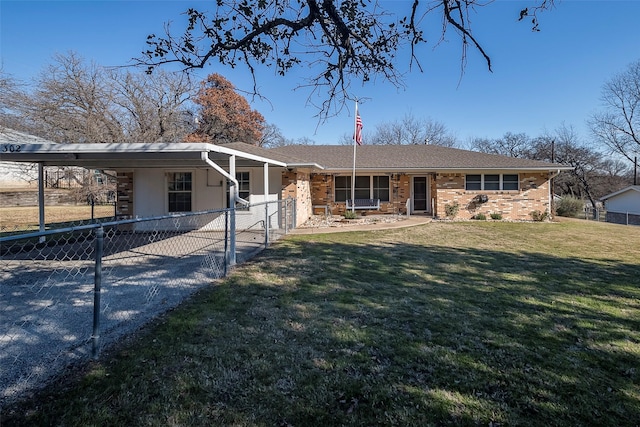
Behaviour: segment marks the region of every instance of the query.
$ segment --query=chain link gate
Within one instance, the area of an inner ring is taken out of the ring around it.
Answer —
[[[27,391],[44,383],[70,364],[83,362],[98,355],[101,348],[134,331],[160,314],[177,305],[198,289],[228,274],[230,250],[234,249],[237,262],[245,262],[295,226],[295,200],[288,199],[251,205],[245,210],[229,209],[149,218],[107,222],[0,238],[0,407]],[[235,248],[230,247],[229,215],[236,215]]]

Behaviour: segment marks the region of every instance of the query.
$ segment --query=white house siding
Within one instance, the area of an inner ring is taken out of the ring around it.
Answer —
[[[608,211],[623,213],[630,212],[628,213],[640,214],[640,191],[629,190],[616,196],[610,198],[606,200],[606,206]]]
[[[168,214],[167,185],[166,175],[170,172],[193,172],[193,181],[192,210],[196,212],[214,210],[226,208],[227,189],[226,178],[213,169],[195,168],[181,168],[159,169],[142,168],[133,170],[133,217],[154,217]],[[265,200],[264,194],[264,171],[262,167],[256,168],[238,168],[237,172],[249,171],[250,175],[250,190],[249,203],[259,203]],[[238,228],[254,226],[265,219],[265,209],[262,205],[246,211],[238,210],[236,219]],[[269,168],[269,193],[267,200],[271,201],[279,199],[281,187],[281,170],[277,168]],[[210,230],[224,229],[224,217],[222,216],[201,227]],[[278,226],[278,215],[270,215],[272,228]],[[270,213],[275,214],[275,207],[270,207]],[[135,228],[140,231],[140,224]]]
[[[606,209],[606,221],[612,223],[632,225],[640,225],[640,191],[634,188],[640,188],[640,187],[629,187],[629,188],[611,196],[606,196],[604,197]]]

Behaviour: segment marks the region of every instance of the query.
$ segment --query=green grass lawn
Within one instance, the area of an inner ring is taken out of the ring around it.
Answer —
[[[0,425],[302,426],[447,425],[537,426],[637,426],[640,422],[640,228],[565,219],[562,223],[438,222],[418,227],[386,231],[288,236],[250,262],[235,269],[229,277],[203,290],[130,341],[73,377],[2,414]]]

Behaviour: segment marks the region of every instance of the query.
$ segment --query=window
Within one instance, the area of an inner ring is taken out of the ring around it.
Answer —
[[[518,174],[506,174],[504,175],[503,176],[503,190],[518,190],[519,188],[519,178]]]
[[[192,172],[174,172],[168,174],[168,212],[190,212],[192,209]]]
[[[344,202],[350,197],[351,191],[351,177],[347,176],[335,176],[335,202]]]
[[[388,202],[390,199],[390,190],[389,181],[390,181],[388,176],[373,176],[373,199],[380,199],[380,201]]]
[[[479,174],[467,174],[465,182],[465,189],[469,191],[486,190],[486,191],[513,190],[519,190],[519,174],[487,174],[483,175]]]
[[[236,179],[238,182],[238,196],[243,199],[248,200],[250,193],[250,176],[248,171],[246,172],[236,172]]]
[[[466,190],[481,190],[482,186],[481,175],[477,174],[479,175],[466,175]]]
[[[355,185],[355,199],[367,199],[371,198],[370,193],[370,176],[356,176]]]
[[[248,201],[250,194],[250,174],[247,170],[243,172],[236,172],[236,179],[238,183],[237,192],[237,196],[243,199]],[[227,181],[227,191],[226,195],[227,201],[227,207],[231,207],[230,198],[230,188],[232,184],[231,181]]]
[[[355,185],[355,199],[379,199],[388,202],[390,199],[390,180],[388,176],[356,176]],[[335,202],[344,202],[351,197],[351,176],[336,176],[334,181],[335,197]]]
[[[484,175],[484,189],[487,190],[500,190],[500,175],[498,174],[487,174],[489,175]]]

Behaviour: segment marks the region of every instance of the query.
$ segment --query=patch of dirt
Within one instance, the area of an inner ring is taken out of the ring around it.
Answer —
[[[38,226],[39,222],[39,208],[36,206],[25,206],[21,207],[0,207],[0,228],[4,231]],[[45,223],[49,224],[63,222],[87,220],[91,219],[91,205],[55,205],[55,206],[45,206]],[[94,218],[111,217],[115,214],[113,205],[96,205],[94,208]]]
[[[298,228],[322,228],[341,227],[357,225],[384,224],[388,224],[406,220],[408,217],[392,214],[386,215],[374,215],[360,216],[355,219],[345,219],[344,217],[337,215],[329,215],[325,217],[324,215],[315,215],[313,216]]]

